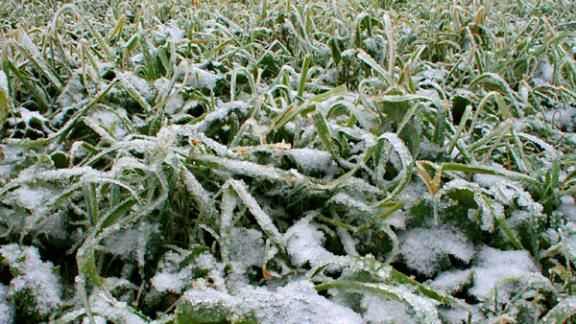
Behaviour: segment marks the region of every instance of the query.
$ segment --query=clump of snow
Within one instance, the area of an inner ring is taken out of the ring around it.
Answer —
[[[546,121],[561,129],[569,131],[576,131],[576,109],[572,107],[559,107],[555,109],[547,110],[544,114]]]
[[[554,67],[549,61],[547,57],[540,62],[540,73],[542,78],[547,81],[551,81],[553,77],[554,71]]]
[[[297,266],[301,266],[307,263],[314,267],[333,262],[339,259],[339,257],[330,252],[323,247],[322,244],[324,240],[324,234],[311,224],[310,223],[310,217],[305,217],[290,227],[284,235],[284,241],[293,264]]]
[[[433,288],[438,289],[451,294],[455,293],[463,289],[463,287],[471,282],[473,273],[470,269],[466,270],[460,270],[444,272],[438,275],[429,285]]]
[[[479,252],[478,259],[478,264],[473,268],[474,274],[474,286],[468,291],[474,296],[481,300],[485,300],[489,298],[490,294],[502,279],[513,276],[528,276],[534,274],[539,274],[538,269],[534,262],[526,251],[504,251],[486,246]]]
[[[216,106],[215,111],[211,112],[202,120],[196,124],[193,125],[187,130],[192,133],[195,132],[206,132],[214,123],[219,122],[223,122],[230,114],[235,112],[243,115],[247,113],[250,107],[246,102],[236,101]]]
[[[125,110],[117,107],[114,111],[103,109],[96,109],[91,113],[91,117],[88,117],[92,120],[98,125],[111,132],[111,133],[115,138],[119,139],[125,136],[128,132],[124,126],[121,118],[127,119],[127,114]]]
[[[182,270],[182,271],[174,273],[164,272],[157,273],[154,277],[152,277],[150,282],[155,289],[161,292],[168,291],[174,293],[181,293],[185,285],[190,278],[191,268],[187,267]]]
[[[8,289],[9,288],[4,285],[0,283],[0,323],[6,323],[8,324],[13,322],[14,314],[14,308],[12,304],[7,299],[9,291]]]
[[[230,260],[238,265],[243,269],[252,266],[258,266],[262,264],[265,256],[265,246],[262,234],[261,232],[255,229],[237,228],[233,228],[231,232],[230,239],[232,243],[230,247]]]
[[[23,207],[31,210],[35,210],[41,208],[46,202],[50,198],[56,193],[48,188],[41,186],[30,187],[25,185],[13,191],[12,195],[16,200],[19,205]]]
[[[84,88],[84,86],[78,78],[71,78],[63,89],[61,94],[57,97],[56,101],[61,108],[65,108],[72,107],[86,98],[86,94]]]
[[[423,72],[422,71],[422,76],[427,79],[432,80],[438,82],[442,82],[445,78],[447,74],[448,73],[444,70],[440,69],[436,69],[432,68],[434,69],[428,69]]]
[[[31,111],[23,107],[20,107],[19,109],[21,116],[22,121],[27,125],[30,126],[31,122],[35,121],[40,123],[44,123],[48,120],[37,111]]]
[[[182,40],[183,36],[183,33],[179,28],[176,22],[175,21],[171,21],[166,25],[160,25],[159,29],[160,33],[166,37],[170,37],[172,40],[176,42]]]
[[[370,214],[374,212],[372,208],[362,201],[353,197],[348,194],[344,192],[339,192],[331,198],[327,203],[329,204],[333,204],[345,206],[351,211],[355,211],[365,213],[370,213]]]
[[[254,314],[259,323],[317,323],[344,324],[363,323],[362,318],[351,309],[335,303],[319,295],[310,281],[301,280],[292,282],[274,291],[265,288],[248,286],[243,288],[234,296],[214,289],[193,289],[186,292],[183,300],[191,305],[195,310],[216,305],[223,305],[228,309],[232,311],[239,317],[246,314]]]
[[[451,255],[461,260],[466,263],[470,262],[474,254],[474,247],[463,234],[454,229],[448,228],[416,228],[407,231],[400,236],[400,253],[406,265],[410,268],[428,276],[435,274],[440,268],[442,258]]]
[[[93,316],[93,323],[92,323],[88,317],[83,318],[82,320],[82,324],[108,324],[106,318],[102,316],[96,315],[97,316]]]
[[[119,74],[119,77],[127,81],[129,85],[131,85],[145,100],[149,101],[153,99],[156,94],[156,90],[144,79],[131,72],[123,72]]]
[[[115,300],[102,291],[95,291],[90,297],[90,306],[92,313],[99,315],[114,323],[126,323],[143,324],[147,322],[125,303]]]
[[[331,155],[328,152],[320,150],[307,148],[302,148],[298,149],[291,149],[286,151],[286,153],[297,165],[299,170],[305,174],[311,174],[320,172],[324,172],[330,168],[332,163]]]
[[[8,79],[5,73],[1,70],[0,71],[0,91],[3,91],[5,96],[7,96],[9,92],[8,81]]]
[[[195,66],[191,66],[184,63],[177,68],[177,73],[183,77],[186,77],[187,85],[193,88],[198,89],[205,89],[212,90],[216,87],[217,81],[221,79],[221,77],[215,74],[202,69]]]
[[[35,310],[42,316],[47,316],[57,309],[62,304],[61,295],[61,286],[56,275],[54,273],[54,268],[51,262],[42,262],[38,251],[36,247],[22,247],[16,244],[11,244],[0,247],[0,254],[9,266],[11,271],[14,276],[10,282],[8,296],[13,296],[21,294],[29,294],[33,298],[35,305]]]
[[[576,202],[574,198],[570,196],[566,195],[565,195],[561,197],[560,198],[560,206],[558,207],[558,211],[562,213],[566,216],[567,220],[576,222]]]
[[[120,257],[123,259],[131,259],[135,257],[135,253],[137,246],[140,233],[138,229],[134,228],[123,231],[114,233],[109,236],[103,240],[101,247],[99,249],[103,251]]]
[[[378,324],[391,323],[413,323],[417,321],[410,313],[407,305],[401,302],[389,299],[385,299],[371,294],[364,294],[361,300],[361,306],[364,311],[363,316],[364,321],[368,323]]]
[[[221,272],[221,265],[217,264],[213,256],[208,253],[203,253],[195,257],[192,255],[193,251],[184,251],[181,253],[176,253],[171,251],[165,254],[158,267],[158,272],[152,277],[150,281],[153,287],[160,292],[170,292],[178,294],[194,283],[195,286],[205,286],[202,279],[194,280],[195,273],[204,272],[208,278],[212,280],[212,285],[216,287],[224,287],[224,282]],[[192,261],[188,260],[192,257]]]

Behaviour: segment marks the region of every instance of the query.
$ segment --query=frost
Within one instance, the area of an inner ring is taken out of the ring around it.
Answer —
[[[311,174],[325,171],[329,169],[332,161],[331,157],[329,153],[325,151],[314,149],[304,148],[299,149],[291,149],[286,152],[287,155],[294,160],[300,170],[305,174]]]
[[[502,279],[513,276],[518,276],[522,277],[534,274],[539,274],[538,269],[526,251],[504,251],[485,246],[479,253],[478,258],[478,265],[473,268],[474,274],[474,286],[468,291],[480,300],[485,300],[489,298],[490,294]]]
[[[243,315],[253,314],[259,323],[267,324],[272,323],[309,323],[344,324],[363,323],[362,318],[350,309],[330,301],[318,294],[310,281],[300,281],[292,282],[274,291],[264,288],[243,287],[235,296],[211,289],[193,289],[186,292],[181,302],[188,303],[195,309],[209,308],[220,305],[233,312],[237,318]]]
[[[568,320],[576,314],[576,296],[569,296],[568,297],[562,298],[556,306],[542,319],[541,323],[565,323],[570,321]]]
[[[10,268],[14,276],[10,282],[9,289],[9,296],[13,296],[23,294],[30,294],[34,300],[35,306],[35,310],[42,316],[47,316],[57,309],[62,304],[61,295],[61,287],[56,276],[51,262],[42,262],[36,247],[22,247],[15,244],[8,245],[3,245],[0,249],[0,253]]]
[[[407,231],[400,236],[400,252],[407,266],[425,275],[430,276],[440,270],[441,258],[451,255],[461,260],[466,263],[470,262],[474,254],[474,247],[466,238],[463,234],[453,229],[447,228],[432,228],[428,229],[422,228],[415,228]]]

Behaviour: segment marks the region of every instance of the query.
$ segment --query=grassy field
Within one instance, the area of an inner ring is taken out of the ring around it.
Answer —
[[[431,0],[415,1],[369,0],[298,1],[292,0],[200,1],[185,0],[49,1],[5,0],[0,7],[0,323],[149,323],[494,323],[575,322],[576,296],[576,4],[572,1],[501,0]]]

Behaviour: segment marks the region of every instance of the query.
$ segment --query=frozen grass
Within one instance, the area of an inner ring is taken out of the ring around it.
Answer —
[[[0,8],[0,318],[2,322],[138,323],[239,322],[421,322],[425,323],[574,321],[576,248],[576,5],[570,1],[422,1],[362,0],[306,1],[285,0],[205,1],[22,1],[6,0]]]

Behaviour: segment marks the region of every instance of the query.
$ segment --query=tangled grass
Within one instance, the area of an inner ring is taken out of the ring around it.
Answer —
[[[576,263],[576,5],[569,1],[440,1],[344,0],[322,1],[267,0],[223,1],[24,1],[7,0],[0,9],[0,202],[0,322],[59,322],[116,323],[159,322],[192,323],[237,322],[292,323],[421,322],[425,323],[573,321],[576,310],[574,267]]]

